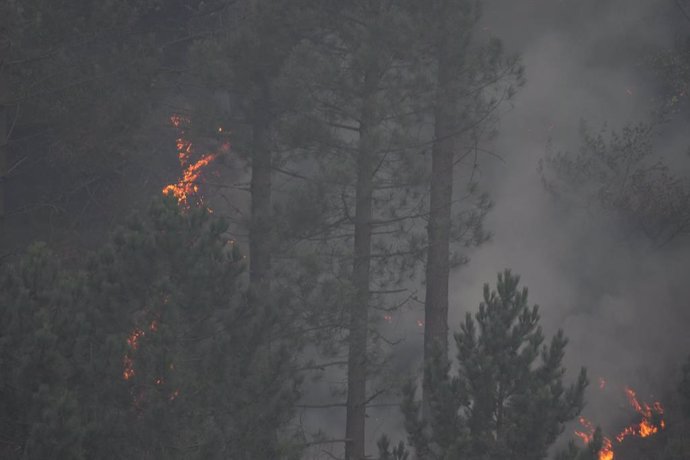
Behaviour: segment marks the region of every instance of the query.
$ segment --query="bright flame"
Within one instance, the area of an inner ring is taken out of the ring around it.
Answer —
[[[578,431],[576,430],[574,434],[582,440],[585,445],[588,445],[593,439],[595,428],[593,424],[590,421],[583,417],[579,417],[578,422],[588,431]],[[603,437],[602,442],[602,447],[598,454],[598,460],[614,460],[614,454],[611,440],[607,437]]]
[[[663,416],[663,406],[658,402],[653,403],[652,406],[646,403],[641,404],[637,399],[635,391],[625,386],[624,390],[630,404],[638,414],[642,415],[642,420],[638,423],[625,428],[616,438],[617,442],[622,442],[628,436],[637,436],[643,438],[648,437],[656,433],[661,429],[665,429],[665,423],[661,416]],[[656,415],[659,419],[659,426],[654,424],[653,419]]]
[[[665,428],[665,423],[662,417],[664,410],[660,402],[655,402],[650,406],[647,402],[640,403],[637,398],[635,391],[625,386],[624,391],[631,407],[642,417],[641,421],[625,428],[615,437],[615,441],[619,444],[623,442],[625,438],[631,436],[645,438],[657,433]],[[595,429],[592,423],[583,417],[579,417],[579,422],[587,431],[575,431],[574,434],[584,442],[582,443],[589,444],[592,440]],[[599,453],[598,460],[614,460],[614,455],[613,444],[610,438],[604,436],[602,448]],[[600,378],[600,390],[605,388],[606,382],[603,378]],[[658,424],[654,421],[655,417],[658,421]]]
[[[192,162],[192,156],[194,153],[194,144],[186,138],[185,127],[190,121],[182,116],[175,114],[170,117],[170,122],[174,127],[178,129],[178,137],[176,143],[180,165],[183,169],[182,176],[176,183],[165,186],[162,190],[163,195],[173,195],[177,200],[179,205],[184,208],[189,208],[191,199],[195,197],[195,205],[202,205],[202,200],[198,196],[199,188],[199,184],[203,170],[217,158],[217,153],[212,153],[204,154],[196,161]],[[229,150],[229,143],[224,143],[220,149],[224,151]],[[218,133],[223,132],[220,127]]]

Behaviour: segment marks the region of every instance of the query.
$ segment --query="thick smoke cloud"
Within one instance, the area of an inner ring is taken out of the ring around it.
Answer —
[[[494,241],[474,252],[470,265],[451,276],[451,326],[456,328],[466,311],[476,310],[484,281],[493,282],[497,272],[508,266],[521,275],[523,284],[530,288],[531,301],[542,305],[542,317],[548,333],[562,327],[571,340],[565,361],[573,371],[586,364],[593,382],[588,399],[592,402],[586,411],[594,419],[613,422],[617,415],[595,394],[599,375],[614,384],[637,387],[642,395],[660,395],[674,385],[673,370],[690,348],[686,332],[690,317],[688,306],[688,253],[673,246],[659,250],[623,231],[608,215],[591,210],[565,210],[544,191],[537,168],[538,161],[546,152],[549,139],[554,150],[576,152],[579,146],[578,127],[581,119],[596,129],[606,121],[612,128],[647,119],[660,94],[649,67],[650,54],[672,44],[674,31],[674,2],[617,0],[601,1],[556,1],[534,0],[514,2],[488,1],[484,27],[503,39],[510,49],[522,54],[528,79],[511,110],[503,114],[494,149],[505,161],[488,160],[483,163],[484,183],[497,204],[487,224],[494,232]],[[672,164],[687,167],[685,152],[688,140],[669,129],[657,141],[656,149]]]
[[[689,252],[672,245],[658,250],[618,226],[611,216],[593,209],[567,209],[545,191],[536,165],[548,150],[576,152],[580,141],[578,130],[582,119],[596,130],[604,123],[615,129],[629,123],[647,120],[658,104],[659,87],[648,60],[658,50],[671,47],[676,33],[684,25],[671,0],[487,0],[480,33],[500,37],[509,51],[522,55],[527,80],[511,107],[503,111],[491,150],[503,159],[487,155],[481,162],[481,187],[490,193],[495,205],[486,223],[494,235],[492,241],[471,252],[469,264],[451,273],[449,325],[455,331],[467,312],[477,311],[485,281],[494,285],[497,273],[507,267],[521,275],[522,284],[530,288],[530,301],[541,306],[542,323],[548,336],[561,327],[570,339],[565,361],[573,379],[581,366],[587,366],[591,381],[585,415],[611,432],[632,415],[620,391],[625,384],[637,389],[641,398],[661,397],[675,386],[677,365],[690,350],[690,336],[686,333],[690,318],[688,271]],[[423,318],[423,306],[414,302],[384,329],[389,338],[403,340],[393,348],[393,366],[400,375],[420,375],[422,336],[417,321]],[[392,398],[389,405],[368,410],[368,452],[374,452],[376,438],[385,432],[395,441],[406,438],[396,398]],[[658,153],[681,174],[689,171],[686,152],[690,139],[672,123],[657,140]],[[337,416],[318,425],[335,434],[341,432]],[[605,392],[598,389],[600,376],[608,381]],[[423,299],[423,286],[416,286],[419,299]]]

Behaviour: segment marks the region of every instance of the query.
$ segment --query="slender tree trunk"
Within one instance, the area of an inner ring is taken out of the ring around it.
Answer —
[[[9,53],[9,44],[4,36],[0,36],[0,235],[4,234],[4,222],[6,214],[6,183],[8,171],[8,160],[9,124],[10,120],[9,113],[9,106],[6,104],[9,99],[9,90],[6,75],[6,70],[5,66]]]
[[[370,281],[373,193],[373,180],[375,163],[373,133],[374,123],[374,96],[376,89],[376,71],[371,70],[365,75],[363,103],[359,128],[359,139],[357,163],[356,206],[355,215],[353,281],[355,296],[350,312],[349,349],[348,362],[348,389],[346,427],[346,440],[345,460],[363,460],[365,456],[365,427],[368,329],[368,310],[370,295]]]
[[[251,212],[249,238],[250,260],[250,301],[261,303],[267,298],[270,287],[271,253],[272,247],[271,197],[272,177],[272,157],[270,141],[271,129],[270,100],[270,93],[268,84],[264,78],[258,81],[259,88],[255,106],[252,130],[252,153],[250,190],[251,194]]]
[[[446,359],[448,352],[448,297],[450,250],[450,234],[453,185],[453,168],[456,143],[455,133],[457,113],[457,100],[453,86],[453,67],[447,54],[447,45],[442,41],[438,48],[437,90],[434,113],[434,140],[432,148],[432,172],[430,188],[430,211],[428,227],[428,243],[426,273],[425,315],[424,334],[424,361],[425,365],[429,362],[433,353],[438,352]],[[423,408],[428,408],[428,383],[425,376],[423,384]]]

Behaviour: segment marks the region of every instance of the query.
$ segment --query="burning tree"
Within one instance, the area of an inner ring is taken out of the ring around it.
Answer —
[[[562,383],[565,371],[561,365],[567,341],[562,331],[558,331],[547,346],[539,322],[538,306],[528,307],[526,287],[518,291],[519,278],[507,270],[498,275],[497,291],[491,291],[488,285],[484,285],[484,300],[474,318],[469,312],[455,337],[458,354],[458,372],[451,377],[449,363],[438,350],[425,370],[430,386],[430,418],[421,419],[421,404],[415,400],[415,387],[407,386],[403,408],[410,442],[420,459],[447,458],[517,459],[524,460],[545,458],[548,449],[562,432],[566,422],[578,416],[583,406],[584,391],[588,384],[586,371],[582,368],[575,383],[567,387]]]
[[[203,208],[182,208],[173,195],[156,200],[147,216],[132,219],[114,233],[103,249],[89,262],[88,272],[64,268],[44,248],[36,247],[15,266],[1,267],[0,280],[0,455],[3,459],[86,458],[189,459],[199,458],[268,459],[288,458],[293,443],[281,443],[297,395],[294,374],[294,351],[284,333],[285,318],[281,309],[260,309],[249,307],[241,280],[245,261],[226,233],[227,226]]]
[[[99,305],[111,325],[112,337],[122,344],[120,367],[112,378],[120,383],[114,390],[127,409],[124,414],[129,458],[282,458],[282,449],[274,435],[290,419],[292,405],[296,397],[296,382],[290,370],[294,368],[291,351],[277,329],[285,320],[278,311],[253,308],[248,305],[244,288],[240,282],[245,263],[234,242],[226,235],[227,225],[202,208],[180,208],[174,195],[156,200],[147,219],[135,219],[116,232],[111,242],[92,265],[90,278],[93,305]]]

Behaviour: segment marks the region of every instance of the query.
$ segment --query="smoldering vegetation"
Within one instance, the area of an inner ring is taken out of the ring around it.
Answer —
[[[191,2],[165,1],[83,4],[36,0],[0,5],[0,125],[0,456],[6,458],[443,459],[684,459],[690,457],[690,334],[689,282],[690,179],[690,2],[683,0],[436,0],[428,2],[272,0]]]

